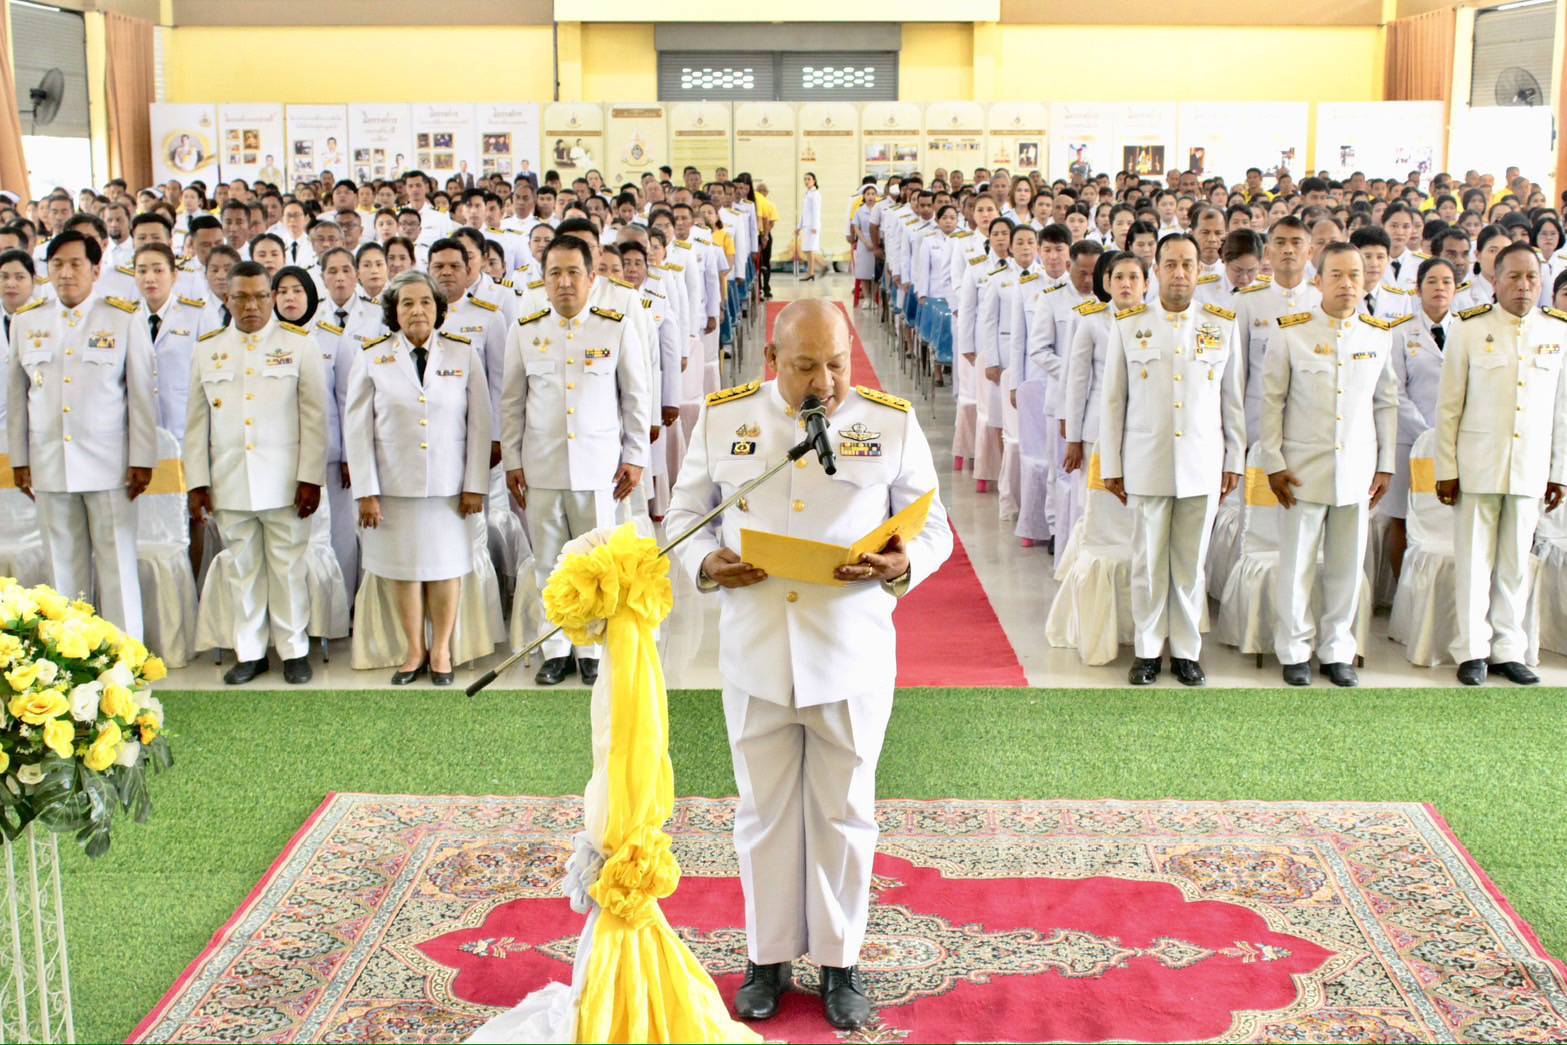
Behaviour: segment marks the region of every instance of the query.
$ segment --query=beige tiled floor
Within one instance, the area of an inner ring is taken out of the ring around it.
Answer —
[[[1033,686],[1083,688],[1124,686],[1131,655],[1127,650],[1114,665],[1083,667],[1074,651],[1048,647],[1043,638],[1043,623],[1056,590],[1047,553],[1041,548],[1025,549],[997,517],[995,496],[975,494],[973,481],[950,473],[953,406],[948,389],[939,389],[935,405],[921,399],[890,356],[888,339],[870,313],[857,313],[858,324],[883,386],[889,391],[915,399],[938,465],[943,469],[942,496],[998,616]],[[670,688],[718,688],[716,599],[701,596],[677,574],[675,608],[663,631],[663,659]],[[1426,669],[1409,666],[1400,647],[1387,640],[1385,614],[1374,621],[1372,639],[1360,673],[1363,686],[1390,687],[1448,686],[1455,684],[1451,667]],[[1259,669],[1254,658],[1209,642],[1202,659],[1211,687],[1281,686],[1277,664],[1269,657]],[[329,664],[316,655],[314,688],[333,689],[384,687],[389,671],[353,671],[348,665],[347,643],[336,643]],[[210,654],[173,673],[165,687],[195,689],[222,687],[221,673]],[[801,296],[848,298],[849,280],[838,278],[802,285],[782,276],[773,285],[779,301]],[[1539,670],[1545,685],[1567,686],[1567,658],[1544,653]],[[498,679],[498,688],[533,688],[533,667],[518,665]],[[503,658],[500,654],[458,670],[459,687]],[[759,337],[753,336],[745,361],[750,371],[760,367]],[[1166,672],[1158,685],[1180,689]],[[282,685],[276,670],[263,684]]]

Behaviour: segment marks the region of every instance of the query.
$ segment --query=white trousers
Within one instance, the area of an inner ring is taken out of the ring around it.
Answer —
[[[526,520],[534,555],[535,571],[539,592],[543,592],[566,543],[597,528],[611,526],[627,515],[626,502],[615,502],[610,489],[591,491],[559,490],[529,487],[527,491]],[[564,634],[557,634],[543,645],[542,652],[546,660],[569,656],[574,650]],[[554,628],[541,609],[539,613],[540,636]],[[595,646],[582,646],[575,649],[577,655],[596,657]]]
[[[721,355],[719,341],[719,328],[702,335],[703,355],[703,389],[706,395],[721,389]]]
[[[234,650],[239,661],[255,661],[265,657],[269,639],[282,659],[296,659],[309,653],[308,627],[310,606],[305,553],[309,538],[310,520],[299,518],[295,507],[289,506],[258,512],[220,510],[213,513],[225,547],[234,557]]]
[[[1292,507],[1278,512],[1279,561],[1274,583],[1275,612],[1275,652],[1281,664],[1298,664],[1310,660],[1314,638],[1318,658],[1321,663],[1351,664],[1358,651],[1354,628],[1357,615],[1369,515],[1366,502],[1341,506],[1299,501]],[[1312,602],[1317,579],[1319,551],[1323,560],[1321,617],[1313,621]]]
[[[1129,503],[1134,511],[1133,556],[1130,582],[1135,634],[1134,646],[1137,657],[1160,658],[1167,638],[1172,658],[1197,660],[1201,649],[1200,624],[1206,596],[1204,564],[1218,499],[1216,494],[1189,497],[1129,496]]]
[[[85,596],[93,601],[100,615],[140,642],[143,637],[143,618],[137,559],[137,507],[122,488],[82,493],[35,492],[43,549],[51,568],[53,587],[67,597]]]
[[[1459,493],[1454,536],[1457,633],[1450,652],[1456,662],[1486,658],[1494,662],[1524,662],[1529,644],[1524,624],[1529,593],[1528,558],[1541,507],[1540,497]]]
[[[807,955],[822,966],[845,967],[857,964],[869,914],[872,863],[878,833],[874,808],[876,767],[892,703],[892,694],[867,704],[846,701],[801,708],[767,702],[726,684],[722,696],[739,797],[734,827],[744,897],[749,960],[761,964],[785,962]]]
[[[341,568],[350,605],[358,588],[359,552],[357,519],[358,507],[350,489],[344,489],[340,481],[340,465],[329,461],[326,472],[326,492],[330,513],[330,536],[334,554]]]

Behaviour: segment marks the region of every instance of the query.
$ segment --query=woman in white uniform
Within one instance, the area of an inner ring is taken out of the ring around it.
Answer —
[[[1459,278],[1455,265],[1440,257],[1424,260],[1418,268],[1416,288],[1420,304],[1410,320],[1405,320],[1393,331],[1391,361],[1399,389],[1399,416],[1394,476],[1379,509],[1389,517],[1388,554],[1395,575],[1400,571],[1407,540],[1405,524],[1410,483],[1410,460],[1413,441],[1425,430],[1435,426],[1437,416],[1436,403],[1447,335],[1454,324],[1451,311]]]
[[[807,281],[816,279],[822,216],[821,196],[814,173],[807,171],[804,175],[804,186],[805,190],[801,213],[797,225],[798,249],[801,256],[806,261],[807,274],[803,279]]]
[[[460,578],[474,571],[473,543],[464,517],[482,512],[489,487],[490,401],[482,358],[464,336],[436,332],[446,316],[447,301],[427,274],[410,270],[391,281],[383,297],[384,321],[392,334],[364,345],[350,375],[345,435],[354,495],[359,506],[363,571],[391,581],[406,646],[405,660],[390,682],[405,686],[429,670],[434,685],[452,684],[451,640],[456,620]],[[425,618],[431,621],[431,639],[426,649]]]
[[[874,282],[876,278],[877,254],[880,247],[877,195],[875,185],[867,185],[861,193],[861,204],[855,212],[851,226],[853,245],[853,276],[856,282],[854,297],[857,304],[863,299],[867,308],[874,304]]]

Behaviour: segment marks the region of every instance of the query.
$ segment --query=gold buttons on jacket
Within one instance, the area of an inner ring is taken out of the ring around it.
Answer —
[[[741,512],[749,512],[749,507],[748,500],[744,498],[741,498],[736,505]]]
[[[251,393],[245,393],[245,401],[251,401],[254,399],[254,395]]]
[[[568,407],[567,411],[566,411],[568,415],[574,415],[575,411],[575,407]]]
[[[803,512],[806,506],[804,500],[795,500],[792,504],[792,510],[796,512]]]
[[[802,457],[795,461],[795,466],[799,469],[804,469],[807,465],[806,458]]]
[[[63,441],[68,443],[72,441],[71,435],[67,434],[63,436]]]
[[[567,365],[572,365],[576,361],[572,358],[568,358],[566,361]]]
[[[567,440],[575,440],[575,433],[567,433]]]
[[[425,396],[421,395],[417,401],[421,404],[425,404],[427,400]]]
[[[428,444],[425,442],[420,442],[420,449],[427,449]]]
[[[63,407],[63,412],[67,414],[71,412],[71,407],[67,405]]]
[[[419,420],[420,427],[428,427],[428,420],[423,418]]]
[[[799,597],[798,592],[790,590],[786,595],[786,601],[790,603],[794,603],[798,601]]]
[[[571,382],[566,383],[566,390],[571,391],[575,389],[575,384]]]

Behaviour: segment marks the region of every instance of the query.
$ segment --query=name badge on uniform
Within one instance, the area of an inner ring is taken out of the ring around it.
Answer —
[[[378,356],[374,358],[373,363],[378,365],[396,363],[397,357],[394,353],[382,356]]]
[[[87,340],[87,349],[114,349],[116,345],[116,339],[114,333],[107,331],[92,333]]]
[[[1374,360],[1378,358],[1377,353],[1373,352],[1357,352],[1352,354],[1352,361],[1370,360]]]
[[[1561,344],[1550,344],[1546,345],[1540,345],[1536,347],[1536,355],[1549,355],[1561,353]]]
[[[1196,335],[1197,349],[1199,353],[1206,351],[1213,351],[1219,349],[1221,342],[1221,336],[1219,328],[1212,324],[1203,324],[1197,331]]]
[[[845,458],[879,458],[881,454],[881,444],[877,441],[881,433],[869,430],[861,421],[839,431],[840,443],[838,450],[838,455]]]
[[[291,365],[295,362],[292,353],[285,350],[275,350],[267,355],[263,365],[270,367]]]
[[[731,443],[730,456],[749,456],[754,454],[756,447],[754,442],[746,440],[740,440]]]
[[[449,377],[462,378],[464,375],[464,370],[460,369],[440,369],[436,371],[436,376],[441,377]]]
[[[584,351],[584,356],[588,359],[608,359],[611,351],[607,348],[591,348]]]
[[[482,334],[486,328],[482,325],[476,326],[461,326],[459,329],[459,333],[465,334],[478,333]]]

